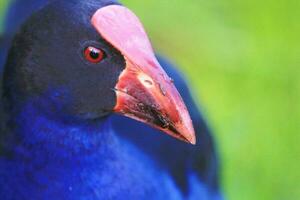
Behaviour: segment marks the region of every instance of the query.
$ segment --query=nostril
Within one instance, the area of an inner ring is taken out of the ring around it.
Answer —
[[[150,86],[154,84],[149,80],[144,80],[144,82]]]
[[[140,73],[138,76],[138,78],[142,84],[143,85],[148,88],[153,87],[154,84],[152,78],[147,75],[143,73]]]

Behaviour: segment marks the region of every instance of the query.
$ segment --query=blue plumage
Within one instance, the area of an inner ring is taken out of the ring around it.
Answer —
[[[33,105],[29,103],[25,108],[21,115],[19,115],[14,123],[20,125],[18,130],[14,130],[24,135],[22,140],[14,144],[13,152],[8,153],[15,155],[11,158],[7,157],[1,157],[0,161],[1,165],[0,176],[1,183],[0,196],[4,199],[118,199],[123,196],[127,196],[133,199],[138,199],[145,195],[152,198],[167,199],[178,192],[172,181],[168,176],[167,172],[160,170],[152,160],[133,145],[127,140],[118,138],[111,126],[111,119],[103,119],[102,124],[93,124],[93,123],[70,125],[55,123],[51,120],[47,119],[36,110]],[[160,192],[161,187],[166,188]],[[31,121],[35,121],[34,125]]]
[[[174,139],[151,128],[146,125],[124,117],[113,115],[102,118],[101,123],[90,121],[86,122],[68,121],[63,122],[44,115],[35,105],[36,99],[28,99],[22,104],[22,108],[10,118],[9,127],[14,133],[1,133],[2,150],[0,156],[0,199],[151,199],[221,199],[218,182],[218,163],[212,138],[209,130],[200,112],[194,102],[182,77],[172,64],[162,57],[158,56],[161,64],[170,77],[172,77],[187,106],[192,118],[198,140],[197,146],[193,146]],[[9,41],[21,23],[20,19],[24,19],[33,11],[43,6],[46,2],[34,0],[28,1],[16,0],[8,14],[6,30],[7,39],[1,48],[4,63],[6,51],[10,45]],[[41,99],[45,105],[48,103],[45,99]],[[54,96],[60,91],[52,91]]]

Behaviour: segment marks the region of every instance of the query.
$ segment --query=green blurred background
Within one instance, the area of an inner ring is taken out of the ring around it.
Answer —
[[[196,100],[200,102],[214,132],[222,163],[222,187],[227,199],[238,200],[300,200],[300,139],[299,135],[300,125],[300,38],[300,0],[265,1],[257,0],[246,1],[236,0],[148,0],[144,1],[136,0],[123,0],[123,3],[136,12],[143,22],[157,50],[173,59],[185,73],[190,84]],[[0,20],[2,22],[4,12],[7,5],[7,0],[0,0],[1,15]]]

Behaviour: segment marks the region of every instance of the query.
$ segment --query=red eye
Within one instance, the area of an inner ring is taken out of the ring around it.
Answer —
[[[86,48],[84,52],[85,59],[92,63],[97,63],[101,62],[104,58],[105,55],[103,51],[100,49],[90,46]]]

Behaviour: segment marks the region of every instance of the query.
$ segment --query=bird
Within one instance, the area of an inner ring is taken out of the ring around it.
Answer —
[[[129,9],[116,0],[19,0],[14,0],[10,6],[5,23],[5,30],[1,38],[1,85],[0,115],[1,119],[0,146],[0,199],[156,199],[203,199],[216,200],[223,199],[219,181],[219,164],[217,152],[210,129],[201,111],[193,99],[182,74],[172,62],[154,51],[144,27],[137,16]]]

